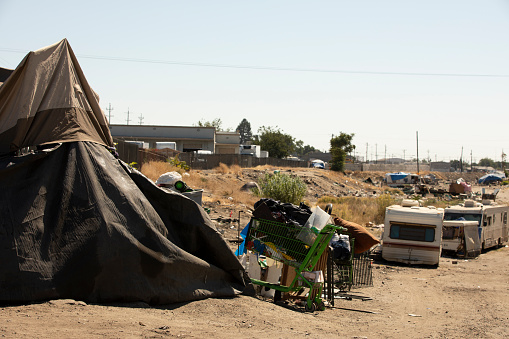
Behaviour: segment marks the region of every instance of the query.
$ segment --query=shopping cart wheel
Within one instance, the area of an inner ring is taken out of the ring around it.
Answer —
[[[324,311],[326,307],[325,308],[325,303],[322,301],[317,304],[317,309],[320,311]]]
[[[316,309],[316,307],[314,303],[310,303],[312,304],[310,306],[307,301],[305,304],[305,311],[308,312],[314,312]]]

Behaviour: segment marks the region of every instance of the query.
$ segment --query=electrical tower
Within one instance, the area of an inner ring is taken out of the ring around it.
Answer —
[[[115,116],[113,116],[111,115],[111,111],[115,109],[112,106],[111,108],[111,103],[109,103],[109,105],[106,109],[108,112],[108,121],[111,126],[111,118]]]
[[[129,125],[130,120],[131,122],[130,117],[130,112],[128,107],[128,111],[126,113],[127,115],[126,124]]]

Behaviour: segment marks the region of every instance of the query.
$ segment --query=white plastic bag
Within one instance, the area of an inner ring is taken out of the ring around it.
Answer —
[[[156,185],[160,186],[169,187],[173,186],[176,181],[182,181],[182,177],[180,173],[173,171],[175,172],[168,172],[161,175],[156,181]]]

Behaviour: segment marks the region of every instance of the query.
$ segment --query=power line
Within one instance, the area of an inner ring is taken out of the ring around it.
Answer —
[[[77,55],[78,57],[83,58],[99,60],[118,61],[140,63],[174,65],[185,66],[206,67],[221,68],[242,69],[257,70],[280,71],[302,72],[321,73],[359,74],[362,75],[386,75],[409,76],[430,76],[453,77],[481,77],[504,78],[508,78],[509,75],[505,74],[491,74],[447,73],[433,73],[411,72],[396,72],[374,71],[339,70],[331,69],[296,68],[284,67],[260,66],[246,65],[224,64],[205,63],[178,61],[166,60],[146,59],[104,56],[84,55]],[[26,51],[14,49],[0,48],[0,51],[22,53],[27,53]]]

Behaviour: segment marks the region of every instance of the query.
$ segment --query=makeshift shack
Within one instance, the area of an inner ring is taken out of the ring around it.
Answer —
[[[64,39],[58,43],[28,54],[0,88],[0,228],[0,302],[30,302],[50,299],[69,298],[90,302],[141,301],[151,304],[164,304],[216,297],[225,297],[251,291],[252,287],[242,267],[203,209],[186,196],[161,189],[143,175],[116,158],[112,140],[105,117],[99,106],[98,98],[89,85],[68,42]]]

